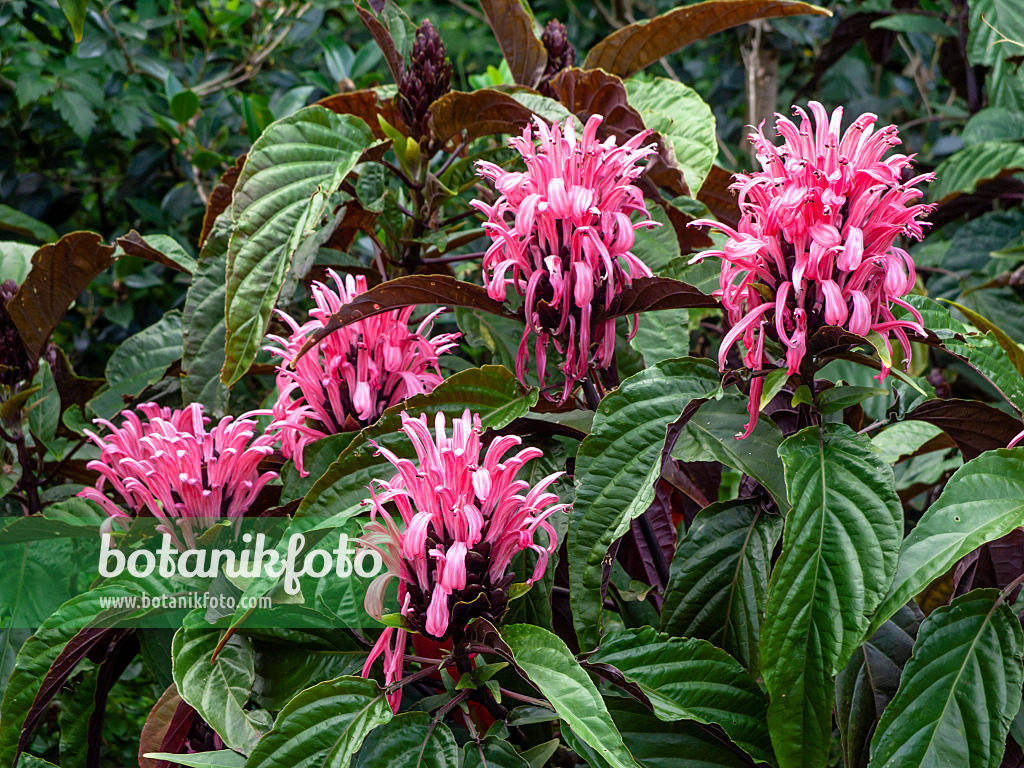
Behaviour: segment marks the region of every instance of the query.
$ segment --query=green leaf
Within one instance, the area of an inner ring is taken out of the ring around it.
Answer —
[[[659,132],[674,152],[676,163],[682,172],[693,196],[701,188],[717,155],[717,144],[715,132],[715,119],[708,104],[692,89],[678,81],[657,77],[646,81],[630,79],[625,82],[629,105],[639,112],[646,127]]]
[[[965,146],[969,146],[992,140],[1020,141],[1024,139],[1024,113],[1015,111],[1001,107],[988,107],[972,115],[964,127],[962,134]]]
[[[738,500],[710,505],[696,516],[677,548],[671,564],[670,578],[661,615],[661,629],[674,636],[706,639],[725,649],[755,675],[760,667],[760,627],[764,613],[771,555],[782,531],[783,517],[764,513],[757,501]]]
[[[243,768],[245,761],[245,757],[237,752],[227,749],[216,751],[187,754],[165,753],[146,753],[144,757],[156,760],[164,760],[191,768]]]
[[[642,354],[645,364],[649,367],[664,360],[675,359],[688,356],[690,352],[690,324],[691,312],[697,313],[702,310],[672,309],[644,313],[640,319],[637,332],[629,345]]]
[[[107,384],[86,405],[98,416],[109,419],[120,412],[125,406],[124,396],[131,398],[138,396],[149,386],[160,380],[170,365],[182,356],[182,313],[176,309],[166,313],[159,321],[127,339],[111,354],[106,367]]]
[[[72,129],[79,139],[84,142],[88,139],[97,123],[97,116],[87,99],[80,93],[74,90],[60,89],[53,95],[53,105],[64,120]]]
[[[947,765],[968,768],[999,768],[1011,722],[1021,705],[1021,688],[1024,677],[1021,661],[1024,643],[1020,622],[1012,610],[1004,604],[997,590],[976,590],[934,611],[921,625],[912,655],[902,675],[898,692],[884,712],[871,744],[871,768],[910,768]]]
[[[263,341],[264,334],[293,257],[301,262],[307,249],[315,253],[322,237],[321,220],[328,213],[332,198],[365,149],[374,143],[373,135],[361,118],[337,114],[314,104],[270,125],[253,145],[234,188],[232,207],[233,228],[227,254],[225,317],[227,322],[226,359],[221,380],[232,385],[247,371]]]
[[[761,418],[750,436],[743,440],[738,439],[749,417],[747,410],[747,399],[732,392],[719,399],[704,403],[685,426],[672,453],[673,458],[686,462],[717,461],[751,476],[769,491],[782,511],[788,509],[789,503],[784,481],[782,463],[777,455],[783,434],[770,419]]]
[[[9,206],[0,204],[0,230],[12,231],[18,234],[28,236],[33,238],[41,243],[49,243],[57,240],[58,236],[55,230],[48,225],[20,211]],[[6,252],[12,246],[19,246],[19,250],[29,247],[21,244],[6,243],[2,245]],[[35,251],[34,247],[28,254],[27,262]],[[15,281],[20,283],[24,277],[23,273],[21,278]]]
[[[886,16],[871,23],[870,29],[884,29],[898,32],[915,33],[941,37],[956,37],[956,32],[936,17],[919,14],[905,13],[897,13],[890,16]]]
[[[600,650],[587,661],[609,664],[623,673],[627,680],[637,683],[650,700],[656,715],[664,721],[693,720],[703,724],[720,726],[733,741],[759,761],[772,762],[771,742],[765,722],[768,701],[754,678],[726,652],[705,640],[690,638],[672,638],[649,627],[610,633],[604,640]]]
[[[888,593],[872,618],[871,631],[875,631],[905,603],[954,566],[962,557],[988,542],[1002,537],[1017,527],[1024,525],[1024,448],[989,451],[966,463],[955,472],[936,501],[926,512],[902,544],[897,569]]]
[[[249,699],[255,679],[253,652],[250,640],[237,634],[233,635],[219,652],[215,661],[210,662],[222,636],[221,631],[213,629],[191,629],[183,627],[175,634],[172,650],[174,680],[181,698],[195,709],[214,729],[228,747],[246,754],[251,753],[262,735],[262,724],[256,712],[249,712],[244,709]]]
[[[867,768],[869,757],[869,745],[883,711],[896,694],[900,681],[901,673],[911,655],[915,638],[924,615],[915,603],[911,602],[901,608],[894,617],[885,624],[855,651],[846,667],[836,678],[836,718],[840,729],[845,768]]]
[[[525,757],[519,754],[512,745],[506,741],[487,736],[479,747],[472,741],[467,742],[464,748],[464,760],[461,768],[534,768]],[[540,765],[547,765],[547,758]],[[557,740],[554,745],[557,749]]]
[[[633,768],[635,764],[612,720],[600,694],[588,675],[583,670],[561,639],[545,629],[529,625],[517,624],[504,627],[501,632],[503,638],[512,650],[517,666],[523,671],[555,709],[559,716],[579,738],[592,748],[613,768]]]
[[[890,425],[872,437],[872,444],[887,464],[895,464],[901,459],[914,453],[934,438],[942,434],[942,429],[932,424],[921,421],[912,421],[908,420]]]
[[[61,10],[70,23],[74,37],[75,42],[81,42],[84,30],[84,23],[87,11],[88,4],[88,0],[59,0],[59,5]]]
[[[884,388],[843,385],[832,387],[818,395],[816,404],[820,411],[826,415],[840,411],[874,397],[890,395],[890,390]]]
[[[768,722],[780,768],[823,765],[828,755],[832,731],[833,675],[845,666],[854,649],[862,642],[872,612],[882,599],[895,571],[897,552],[903,528],[902,508],[894,490],[892,471],[871,448],[870,441],[842,424],[808,428],[787,439],[780,448],[789,496],[794,504],[786,519],[782,554],[771,573],[761,651],[762,674],[771,699]]]
[[[25,278],[29,272],[32,257],[36,250],[36,246],[15,242],[0,242],[0,281],[14,280],[19,285]],[[2,222],[2,206],[0,206],[0,229],[4,228]]]
[[[198,96],[191,90],[183,90],[176,94],[170,99],[169,104],[170,112],[173,118],[181,124],[185,124],[195,116],[199,110],[200,104]]]
[[[660,274],[673,260],[681,256],[679,238],[666,210],[662,205],[650,205],[648,213],[651,219],[657,222],[662,226],[637,229],[635,233],[633,246],[630,251],[652,270],[653,274]],[[651,315],[645,314],[640,325],[641,329],[644,323]],[[687,356],[685,352],[678,357]]]
[[[379,768],[385,766],[389,768],[455,768],[458,764],[458,748],[450,729],[442,723],[432,726],[432,717],[425,712],[409,712],[395,716],[389,721],[376,727],[367,737],[352,764],[352,768]]]
[[[687,402],[712,395],[719,387],[718,372],[708,361],[687,358],[662,362],[627,379],[602,401],[595,417],[592,432],[583,442],[578,452],[575,470],[576,498],[568,532],[568,557],[572,614],[581,648],[594,648],[600,640],[602,605],[601,589],[604,559],[611,544],[625,533],[632,519],[643,513],[654,499],[654,484],[661,472],[662,452],[669,425],[678,419]]]
[[[365,738],[374,728],[391,720],[392,712],[383,694],[374,682],[356,677],[342,677],[312,687],[297,695],[278,715],[273,730],[262,739],[246,763],[246,768],[348,768],[351,758],[361,747]]]
[[[1024,169],[1024,146],[1018,143],[1003,141],[986,141],[965,148],[955,153],[945,160],[935,169],[936,179],[930,186],[928,192],[930,200],[941,202],[956,195],[973,193],[981,183]]]
[[[1024,377],[1024,352],[1010,336],[998,326],[974,310],[949,300],[943,300],[961,312],[973,326],[983,333],[991,333],[998,344],[1005,352],[1016,370]]]

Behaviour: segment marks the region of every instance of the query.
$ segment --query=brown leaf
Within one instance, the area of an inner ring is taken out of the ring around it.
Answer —
[[[975,458],[986,451],[1005,447],[1021,430],[1021,422],[1006,413],[980,401],[952,399],[946,400],[933,399],[924,402],[905,418],[927,422],[941,429],[952,438],[963,455],[965,462]]]
[[[62,237],[58,242],[41,247],[32,257],[31,270],[6,308],[19,331],[30,358],[37,359],[41,354],[50,336],[72,303],[91,281],[112,264],[113,246],[103,244],[99,235],[91,232],[73,232]]]
[[[953,572],[954,596],[960,596],[974,589],[985,588],[1004,589],[1024,572],[1024,528],[1018,527],[1002,538],[989,542],[964,557],[955,567]],[[1020,590],[1018,585],[1008,597],[1007,603],[1013,604]]]
[[[144,240],[137,231],[131,230],[128,234],[117,239],[116,244],[122,248],[127,254],[163,265],[176,271],[191,275],[191,271],[182,265],[167,256]]]
[[[161,752],[164,739],[170,727],[174,715],[182,701],[178,693],[176,684],[172,683],[159,698],[147,717],[140,736],[138,758],[139,768],[157,768],[161,765],[167,765],[166,761],[160,761],[144,757],[146,753]]]
[[[382,51],[388,67],[396,84],[400,83],[404,70],[404,60],[397,48],[388,28],[371,12],[364,8],[356,1],[354,5],[362,21]]]
[[[632,286],[619,294],[608,311],[596,313],[593,320],[595,324],[603,320],[641,312],[683,308],[716,308],[721,306],[717,300],[701,292],[695,287],[684,282],[662,277],[643,277],[633,281]]]
[[[365,89],[329,96],[315,103],[336,113],[354,115],[364,120],[377,139],[386,139],[377,116],[382,117],[388,124],[397,128],[404,133],[408,133],[393,99],[381,100],[380,95],[374,89]]]
[[[199,241],[200,249],[206,241],[217,217],[226,210],[231,204],[234,188],[246,158],[247,154],[243,154],[236,159],[235,165],[230,168],[222,175],[218,184],[211,192],[204,215],[202,229]]]
[[[89,378],[77,376],[65,352],[54,344],[47,351],[47,357],[61,401],[61,413],[75,405],[84,406],[105,382],[103,378]]]
[[[485,287],[460,281],[452,277],[441,275],[412,275],[395,279],[379,285],[358,296],[334,314],[323,328],[315,332],[303,346],[297,358],[303,355],[325,337],[348,324],[388,311],[414,305],[443,305],[447,307],[466,307],[504,316],[515,316],[505,310],[503,303],[489,297]]]
[[[624,77],[634,74],[666,55],[673,53],[694,42],[721,31],[753,20],[811,14],[820,15],[832,15],[828,10],[804,3],[787,0],[709,0],[704,2],[677,8],[654,18],[640,21],[619,29],[595,45],[588,54],[584,65],[585,69],[600,69]]]
[[[486,18],[494,33],[514,80],[518,84],[534,87],[539,83],[547,63],[548,57],[546,48],[536,33],[535,21],[532,12],[523,0],[480,0],[480,4]]]
[[[697,199],[706,205],[716,218],[734,228],[739,225],[740,214],[735,193],[729,188],[732,182],[732,174],[714,164],[703,185],[697,195]]]
[[[373,227],[377,219],[377,214],[364,209],[357,200],[350,200],[345,204],[346,208],[342,219],[328,240],[324,243],[324,247],[347,252],[355,238],[362,232],[373,232]]]
[[[506,93],[491,89],[481,89],[470,93],[453,91],[446,94],[431,104],[430,111],[431,132],[437,141],[444,144],[455,138],[464,137],[467,142],[488,135],[520,133],[533,116],[533,112]]]
[[[712,240],[704,229],[691,227],[688,225],[695,219],[670,203],[663,206],[663,207],[676,233],[682,255],[693,253],[711,248],[713,244]]]

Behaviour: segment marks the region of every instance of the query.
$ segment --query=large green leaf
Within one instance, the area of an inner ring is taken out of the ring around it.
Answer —
[[[352,762],[352,768],[451,768],[458,766],[458,748],[450,729],[442,723],[432,725],[432,718],[425,712],[409,712],[395,716],[389,721],[376,727],[366,738],[357,756]]]
[[[687,358],[662,362],[629,378],[603,400],[595,417],[592,431],[579,448],[575,469],[576,497],[568,534],[568,558],[573,619],[581,648],[596,647],[600,638],[602,603],[601,588],[604,558],[611,544],[625,533],[631,520],[644,512],[653,500],[655,482],[660,474],[662,454],[668,426],[679,418],[684,408],[692,400],[709,396],[719,388],[718,372],[708,361]]]
[[[714,116],[710,108],[693,89],[675,80],[657,77],[646,81],[628,79],[625,83],[630,106],[639,112],[646,127],[660,133],[674,152],[676,162],[693,196],[700,189],[712,166],[717,153]]]
[[[882,599],[895,571],[898,548],[903,529],[902,509],[895,492],[892,471],[871,448],[870,440],[842,424],[808,428],[787,439],[780,448],[789,496],[794,506],[786,518],[782,554],[774,568],[769,587],[761,651],[762,674],[771,699],[768,722],[780,768],[825,765],[832,733],[833,675],[844,667],[856,646],[863,640],[871,614]]]
[[[961,768],[997,768],[1001,762],[1010,725],[1021,704],[1021,688],[1024,677],[1021,660],[1024,644],[1020,622],[995,590],[976,590],[933,612],[921,625],[912,656],[903,672],[898,692],[884,712],[871,744],[871,768],[916,768],[950,766]]]
[[[896,694],[902,670],[910,657],[920,624],[924,617],[916,603],[911,602],[904,606],[886,623],[855,651],[846,667],[836,678],[836,718],[839,725],[845,763],[843,768],[866,768],[869,760],[869,745],[883,711]]]
[[[376,727],[392,719],[392,712],[381,690],[371,681],[356,677],[342,677],[313,686],[297,695],[278,715],[273,730],[262,739],[246,763],[246,768],[348,768],[351,759],[361,747],[367,735]]]
[[[771,556],[782,530],[782,516],[765,514],[757,500],[739,500],[711,505],[696,516],[677,549],[671,565],[670,578],[661,615],[661,629],[674,636],[702,638],[712,642],[729,652],[754,674],[760,667],[760,628],[764,613]]]
[[[166,753],[147,753],[143,756],[155,760],[163,760],[192,768],[243,768],[245,761],[244,756],[232,750],[227,749],[216,751],[186,754]]]
[[[634,768],[635,764],[611,718],[600,694],[588,675],[579,665],[562,640],[547,630],[530,625],[516,624],[502,628],[502,637],[511,649],[517,665],[528,677],[555,709],[560,718],[609,765],[615,768]]]
[[[731,392],[720,399],[703,404],[685,426],[676,443],[672,457],[686,462],[717,461],[740,471],[756,480],[771,494],[781,509],[786,510],[788,506],[782,463],[777,454],[783,438],[781,431],[770,419],[761,418],[750,436],[742,440],[736,438],[741,435],[749,418],[746,398]]]
[[[17,242],[0,241],[0,281],[14,280],[19,285],[25,278],[30,270],[32,256],[37,250],[35,246]]]
[[[950,478],[940,496],[926,512],[902,544],[897,569],[888,593],[872,618],[871,631],[875,631],[905,603],[950,569],[964,556],[987,542],[1000,538],[1024,523],[1024,448],[989,451],[963,465]]]
[[[930,186],[928,192],[931,200],[942,201],[959,194],[970,194],[976,191],[979,184],[1024,169],[1024,147],[1020,143],[992,140],[966,147],[946,159],[935,169],[936,179]]]
[[[461,768],[533,768],[533,766],[506,741],[492,737],[485,738],[479,745],[471,741],[466,743],[464,750],[464,760]]]
[[[253,651],[250,640],[237,634],[232,636],[212,661],[214,652],[221,640],[222,632],[214,629],[191,629],[183,627],[175,634],[172,650],[174,680],[181,698],[195,709],[217,732],[228,747],[247,754],[251,753],[262,735],[265,717],[262,711],[251,712],[244,709],[249,700],[255,679]]]
[[[645,313],[640,319],[636,335],[630,341],[630,345],[643,356],[644,362],[648,367],[664,360],[684,357],[690,354],[691,312],[697,313],[703,310],[672,309]]]
[[[124,397],[134,398],[161,379],[171,364],[182,357],[182,315],[180,311],[174,310],[165,314],[159,321],[125,340],[111,355],[106,366],[107,383],[86,405],[96,415],[110,419],[126,407]]]
[[[233,193],[232,212],[233,229],[227,253],[225,314],[227,329],[223,381],[231,385],[247,371],[263,341],[264,334],[293,258],[305,259],[306,251],[316,252],[322,227],[321,220],[329,212],[333,196],[375,138],[359,117],[337,114],[314,104],[272,124],[254,144],[241,171]]]
[[[726,652],[705,640],[689,638],[672,638],[648,627],[609,634],[604,640],[600,650],[587,661],[609,664],[623,673],[626,679],[639,685],[652,704],[656,715],[663,720],[672,721],[684,719],[722,727],[732,740],[758,760],[772,761],[772,748],[766,724],[767,699],[754,678]]]
[[[202,402],[211,416],[223,416],[227,410],[228,389],[220,380],[220,372],[224,364],[226,330],[224,313],[227,249],[231,231],[230,211],[225,211],[215,219],[211,230],[202,248],[185,301],[182,333],[183,341],[181,386],[184,403]]]

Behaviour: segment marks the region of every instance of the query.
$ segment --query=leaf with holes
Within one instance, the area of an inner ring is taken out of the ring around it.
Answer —
[[[627,680],[637,684],[650,701],[657,716],[666,722],[683,719],[722,727],[732,740],[759,761],[772,762],[771,742],[765,722],[767,699],[755,679],[726,652],[705,640],[690,638],[672,638],[649,627],[610,633],[603,641],[601,649],[587,660],[608,664],[621,671]]]
[[[1021,704],[1021,687],[1024,680],[1021,658],[1024,653],[1024,638],[1018,618],[999,596],[997,589],[973,591],[936,610],[921,623],[912,656],[903,672],[897,694],[885,710],[871,743],[871,768],[912,768],[947,765],[968,768],[999,768],[1011,723]]]
[[[655,496],[654,484],[661,472],[662,456],[668,426],[679,418],[689,401],[710,396],[719,388],[718,371],[708,361],[686,358],[662,362],[631,377],[602,401],[595,416],[592,432],[580,446],[575,469],[576,497],[568,534],[568,552],[570,595],[574,623],[581,648],[592,649],[600,641],[604,560],[610,546],[627,531],[631,520],[645,511]]]
[[[786,518],[782,553],[771,575],[761,647],[761,669],[771,701],[767,719],[780,767],[823,765],[828,755],[832,731],[833,675],[845,666],[854,649],[862,642],[872,612],[883,598],[894,573],[903,526],[902,508],[895,492],[892,469],[874,452],[867,437],[857,435],[845,425],[830,424],[824,427],[810,427],[785,440],[779,450],[785,469],[786,484],[793,507]]]
[[[233,228],[227,252],[225,317],[227,326],[226,359],[221,380],[232,385],[247,371],[261,345],[273,309],[293,259],[312,242],[308,239],[321,231],[321,219],[330,212],[332,198],[362,155],[375,141],[367,125],[355,116],[339,115],[314,104],[270,125],[253,145],[235,185],[231,210]]]
[[[677,549],[671,565],[670,578],[661,615],[661,628],[673,636],[703,638],[725,649],[755,674],[760,668],[759,648],[761,623],[764,613],[771,555],[782,531],[783,517],[765,513],[757,501],[738,500],[713,504],[700,512],[694,519]]]

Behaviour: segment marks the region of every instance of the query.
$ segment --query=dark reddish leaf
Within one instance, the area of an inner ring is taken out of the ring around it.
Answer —
[[[342,219],[328,240],[324,243],[324,247],[347,252],[356,237],[361,233],[368,233],[373,231],[373,227],[377,219],[377,214],[367,211],[355,200],[350,200],[345,204],[346,208]]]
[[[32,742],[35,732],[43,715],[53,700],[81,661],[87,657],[97,655],[105,657],[108,649],[122,641],[133,630],[112,628],[108,629],[96,628],[85,628],[70,640],[58,656],[44,677],[32,705],[24,719],[17,749],[17,755],[28,749]]]
[[[106,381],[99,378],[84,378],[76,375],[64,351],[55,345],[48,348],[46,356],[51,368],[61,401],[61,413],[74,405],[84,406]]]
[[[148,753],[154,753],[163,751],[164,740],[167,735],[175,715],[182,701],[178,693],[176,684],[172,683],[159,698],[147,717],[140,736],[138,758],[139,768],[158,768],[162,765],[167,765],[166,761],[160,761],[144,757]]]
[[[624,77],[634,74],[659,59],[703,38],[732,27],[759,19],[811,14],[830,15],[828,10],[807,4],[788,0],[709,0],[698,4],[679,7],[657,17],[631,24],[616,31],[595,45],[588,54],[584,65],[586,69],[600,69]]]
[[[51,334],[66,313],[71,304],[92,280],[112,264],[113,246],[103,244],[100,235],[89,232],[75,232],[64,236],[56,243],[43,246],[32,257],[31,270],[6,308],[19,331],[27,351],[32,359],[37,359],[41,354]]]
[[[430,122],[432,134],[436,140],[443,144],[453,139],[463,137],[467,142],[488,135],[519,133],[535,114],[508,94],[491,89],[481,89],[470,93],[453,91],[446,94],[432,104],[430,108]]]
[[[202,722],[196,710],[184,701],[179,699],[178,705],[172,716],[163,738],[160,748],[156,751],[165,753],[180,754],[185,750],[189,735],[193,728],[198,722]],[[157,768],[170,768],[178,764],[167,761],[156,761]]]
[[[111,641],[104,658],[98,668],[96,675],[96,688],[94,696],[94,706],[89,719],[86,760],[85,764],[86,768],[99,768],[102,743],[103,724],[106,712],[106,704],[110,692],[137,654],[140,648],[138,637],[133,631],[125,630],[123,635]]]
[[[237,158],[235,164],[222,175],[219,182],[214,188],[210,195],[204,215],[202,230],[199,240],[200,248],[204,244],[212,228],[217,217],[226,210],[231,204],[234,188],[246,158],[245,153]]]
[[[480,4],[486,18],[494,33],[515,82],[526,86],[535,87],[539,82],[547,64],[548,56],[546,48],[536,33],[534,17],[525,0],[480,0]]]
[[[1024,528],[1017,528],[1002,538],[989,542],[966,556],[955,566],[953,573],[954,597],[960,596],[974,589],[989,588],[1003,589],[1024,573]],[[1014,603],[1020,590],[1020,585],[1006,598],[1009,605]]]
[[[585,669],[608,681],[622,690],[627,692],[637,700],[649,709],[653,710],[653,706],[647,696],[639,685],[628,680],[622,672],[615,667],[606,663],[583,661],[580,665]]]
[[[354,5],[360,18],[383,53],[386,62],[395,83],[400,83],[404,69],[404,61],[388,29],[374,14],[355,1]]]
[[[963,455],[966,462],[986,451],[1005,447],[1021,430],[1021,423],[1010,415],[979,401],[953,399],[949,400],[932,399],[922,403],[905,418],[927,422],[941,429],[952,438]]]
[[[144,240],[137,231],[131,230],[128,234],[116,240],[116,244],[122,248],[127,254],[163,265],[176,271],[191,275],[190,271],[182,265],[167,256]]]
[[[630,523],[630,532],[644,577],[644,583],[663,589],[667,586],[669,573],[667,564],[671,562],[675,553],[677,532],[673,523],[672,500],[676,490],[667,483],[657,482],[656,487],[656,496],[649,509]],[[659,594],[652,598],[659,611],[663,596]],[[624,565],[628,573],[635,578],[634,570]],[[660,556],[656,555],[655,548],[660,551]],[[623,555],[620,551],[620,562]]]
[[[703,185],[697,195],[697,199],[705,204],[718,220],[728,224],[734,228],[739,224],[740,212],[736,200],[735,193],[729,188],[732,182],[732,174],[714,164]]]
[[[662,277],[645,277],[634,280],[631,287],[623,291],[614,301],[608,312],[595,313],[594,322],[642,312],[684,308],[715,308],[721,306],[717,300],[701,292],[695,287],[684,282]]]
[[[711,248],[714,244],[705,229],[690,227],[689,223],[695,219],[671,204],[667,204],[663,207],[676,233],[682,255],[684,255]]]
[[[364,120],[378,140],[387,138],[380,125],[378,117],[382,117],[390,125],[403,131],[407,130],[392,99],[382,100],[376,90],[366,89],[332,95],[320,100],[317,104],[339,114],[351,114]]]

